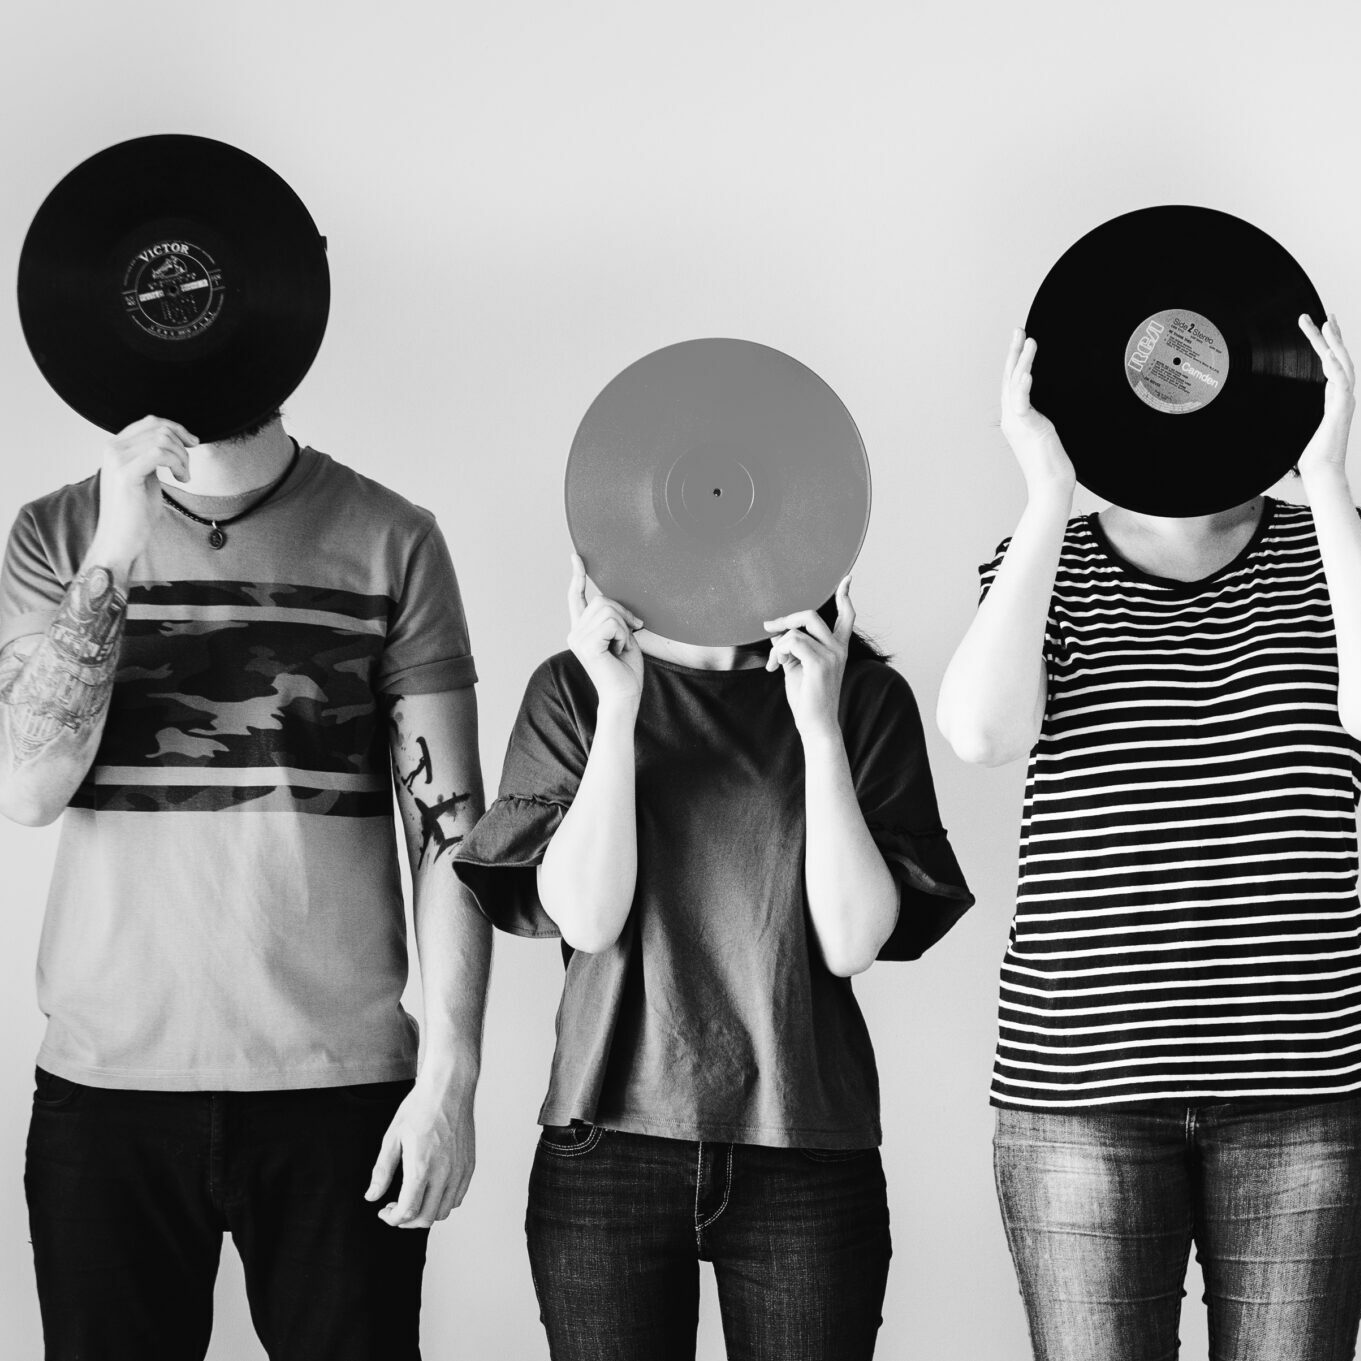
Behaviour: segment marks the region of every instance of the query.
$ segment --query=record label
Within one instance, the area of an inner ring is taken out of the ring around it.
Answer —
[[[1150,408],[1168,414],[1183,414],[1202,409],[1223,392],[1229,366],[1228,350],[1223,334],[1206,316],[1188,309],[1168,309],[1152,314],[1135,331],[1125,348],[1125,375],[1136,396]]]
[[[225,297],[221,270],[207,249],[185,240],[157,240],[137,252],[124,271],[122,289],[125,315],[148,336],[165,341],[182,341],[201,334],[219,317]]]
[[[98,151],[64,176],[37,209],[20,252],[17,287],[20,320],[26,343],[45,380],[78,414],[109,431],[120,430],[151,412],[182,424],[205,444],[231,438],[271,414],[297,388],[319,350],[329,312],[330,290],[325,244],[304,204],[277,172],[238,148],[206,138],[170,133],[135,138]]]

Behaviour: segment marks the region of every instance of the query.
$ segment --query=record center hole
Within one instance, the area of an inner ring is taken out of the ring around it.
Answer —
[[[720,488],[714,488],[712,493],[714,497],[721,497],[722,493]]]

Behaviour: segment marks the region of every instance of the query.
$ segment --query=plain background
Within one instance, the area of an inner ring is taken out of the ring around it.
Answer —
[[[792,353],[832,383],[859,422],[874,468],[875,512],[854,585],[863,623],[893,650],[929,716],[944,665],[974,606],[975,571],[1018,516],[1023,488],[996,426],[997,374],[1008,337],[1049,265],[1078,236],[1112,215],[1158,202],[1197,202],[1247,217],[1289,247],[1354,334],[1361,334],[1361,197],[1356,168],[1359,19],[1349,3],[1016,4],[602,3],[256,3],[41,3],[9,7],[0,30],[0,260],[12,271],[31,215],[60,176],[105,144],[160,131],[192,132],[239,144],[289,179],[329,238],[335,300],[320,359],[287,408],[289,430],[437,512],[458,564],[480,669],[484,767],[492,789],[521,688],[537,661],[564,645],[567,545],[560,474],[575,425],[598,389],[626,364],[660,345],[702,335],[746,336]],[[997,970],[1009,919],[1022,770],[966,769],[927,724],[945,821],[980,902],[920,964],[878,966],[856,984],[879,1049],[895,1252],[879,1355],[940,1361],[1018,1361],[1028,1355],[1024,1323],[992,1193],[988,1093]],[[465,1206],[433,1234],[426,1284],[426,1356],[510,1360],[546,1356],[522,1243],[524,1196],[561,975],[555,947],[499,939],[479,1107],[480,1167]],[[9,1357],[41,1354],[21,1182],[32,1061],[41,1033],[31,974],[56,832],[0,826],[5,948],[0,960],[0,1311]],[[103,436],[66,409],[40,379],[9,303],[0,312],[4,468],[0,514],[96,468]],[[221,1277],[215,1361],[259,1358],[230,1250]],[[1195,1268],[1183,1328],[1186,1357],[1207,1355]],[[723,1355],[713,1297],[706,1284],[700,1356]],[[1149,251],[1211,252],[1211,241],[1151,240]]]

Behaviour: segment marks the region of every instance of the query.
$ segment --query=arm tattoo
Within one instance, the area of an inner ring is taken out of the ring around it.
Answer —
[[[428,855],[432,864],[461,843],[463,835],[455,832],[459,812],[471,796],[470,792],[445,795],[432,791],[433,799],[428,802],[415,793],[416,782],[423,776],[423,786],[432,786],[435,776],[433,760],[426,740],[422,734],[408,737],[401,697],[395,697],[389,714],[392,731],[392,761],[398,781],[407,792],[414,807],[414,819],[406,808],[403,814],[420,836],[417,866],[424,866]],[[410,760],[412,744],[419,749],[419,757],[408,772],[402,773],[403,760]]]
[[[8,653],[0,662],[0,703],[4,710],[12,764],[17,768],[38,758],[65,730],[81,736],[102,722],[112,691],[128,602],[106,568],[95,566],[77,576],[66,592],[56,619],[27,660]]]

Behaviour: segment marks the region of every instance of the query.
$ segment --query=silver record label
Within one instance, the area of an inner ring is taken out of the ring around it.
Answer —
[[[125,315],[145,333],[159,340],[183,341],[201,334],[219,317],[225,297],[221,269],[208,251],[201,246],[185,240],[166,239],[152,242],[129,261],[123,276],[122,293]]]
[[[1124,373],[1136,396],[1150,408],[1168,414],[1183,414],[1202,409],[1222,394],[1228,374],[1230,358],[1223,334],[1210,320],[1197,312],[1176,308],[1160,311],[1147,318],[1132,334],[1124,350]]]

